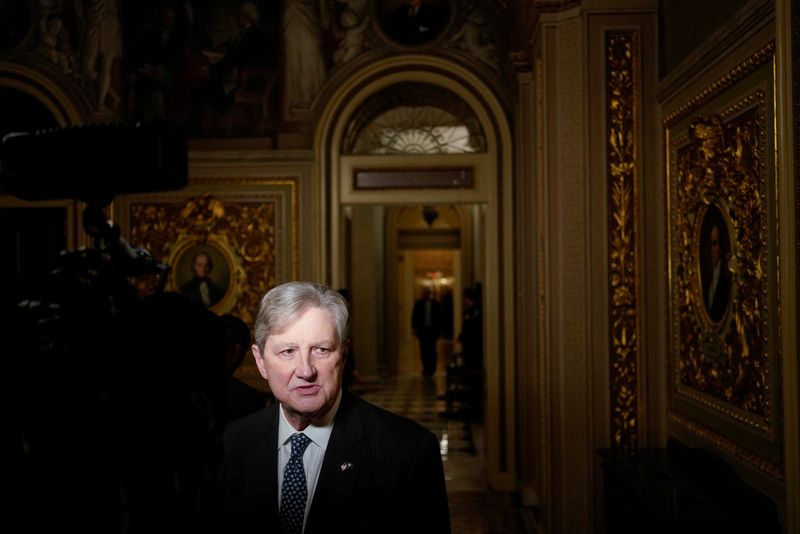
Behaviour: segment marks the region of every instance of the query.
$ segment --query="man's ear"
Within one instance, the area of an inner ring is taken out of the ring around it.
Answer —
[[[260,373],[264,379],[268,380],[268,376],[266,366],[260,350],[257,344],[253,344],[251,348],[255,361]]]

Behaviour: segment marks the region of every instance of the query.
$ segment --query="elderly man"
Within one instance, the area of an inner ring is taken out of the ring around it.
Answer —
[[[252,349],[259,370],[278,402],[229,426],[225,439],[225,454],[219,476],[222,509],[220,530],[224,532],[450,532],[448,503],[439,446],[435,435],[415,422],[381,409],[342,390],[342,374],[345,367],[348,307],[341,295],[324,286],[305,282],[291,282],[273,288],[263,297],[255,326],[255,344]]]

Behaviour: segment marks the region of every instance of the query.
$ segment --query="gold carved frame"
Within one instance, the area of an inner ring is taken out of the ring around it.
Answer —
[[[146,249],[156,261],[170,265],[170,274],[165,286],[166,290],[179,291],[192,257],[197,251],[211,254],[215,265],[210,276],[213,282],[223,288],[224,295],[208,307],[217,314],[231,313],[241,318],[249,325],[253,324],[260,300],[266,291],[280,283],[298,277],[297,224],[297,178],[290,177],[277,179],[238,179],[214,178],[192,179],[189,186],[179,191],[173,192],[121,196],[115,203],[115,219],[119,221],[123,237],[132,245]],[[156,278],[144,278],[137,282],[140,293],[146,294],[155,290]]]
[[[775,110],[774,43],[768,44],[666,117],[663,122],[667,155],[667,211],[670,318],[670,356],[669,421],[680,432],[692,434],[775,478],[781,478],[780,364],[779,313],[777,268],[778,246],[778,222],[776,214],[777,180],[775,166]]]

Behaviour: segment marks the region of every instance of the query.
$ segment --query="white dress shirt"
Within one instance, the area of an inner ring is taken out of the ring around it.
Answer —
[[[341,399],[342,394],[341,389],[334,405],[324,418],[316,424],[310,425],[302,431],[311,441],[307,446],[303,455],[303,463],[308,491],[303,524],[305,526],[319,476],[324,457],[333,427],[334,421]],[[284,471],[291,455],[291,436],[298,432],[287,420],[281,404],[279,421],[278,438],[278,505],[280,506]]]

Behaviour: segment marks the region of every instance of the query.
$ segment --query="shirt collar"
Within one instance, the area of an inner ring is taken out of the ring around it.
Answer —
[[[318,446],[325,451],[330,437],[342,395],[342,390],[340,389],[336,400],[332,408],[318,421],[310,425],[302,431],[308,437]],[[283,406],[279,403],[279,413],[280,411],[277,448],[281,447],[298,431],[287,421],[284,411]]]

